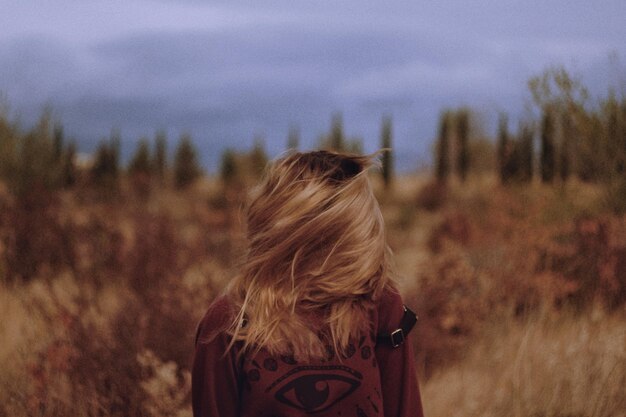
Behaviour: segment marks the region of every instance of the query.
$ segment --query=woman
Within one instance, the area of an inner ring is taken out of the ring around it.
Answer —
[[[291,153],[271,163],[247,210],[248,252],[241,271],[224,293],[212,303],[198,327],[192,375],[192,398],[194,417],[306,416],[423,416],[410,341],[404,338],[415,322],[415,315],[404,306],[392,279],[389,264],[390,251],[386,243],[383,219],[367,175],[373,157],[316,151],[304,153]]]

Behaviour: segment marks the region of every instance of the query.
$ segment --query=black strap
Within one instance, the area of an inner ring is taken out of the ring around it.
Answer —
[[[399,328],[396,329],[389,334],[379,334],[377,337],[377,343],[390,346],[395,348],[403,344],[410,331],[414,326],[417,320],[417,315],[404,304],[404,314],[401,320]]]

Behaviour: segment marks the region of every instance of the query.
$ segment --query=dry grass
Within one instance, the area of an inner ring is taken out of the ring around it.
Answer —
[[[434,188],[424,193],[426,178],[400,178],[390,194],[378,188],[405,299],[420,312],[419,328],[414,333],[427,416],[624,416],[626,325],[623,296],[626,241],[626,219],[601,212],[595,188],[571,183],[560,191],[535,185],[510,191],[499,188],[492,178],[484,177],[465,185],[454,184],[442,195]],[[224,192],[217,181],[202,181],[184,193],[165,190],[138,199],[123,193],[110,203],[68,192],[38,201],[27,212],[5,193],[0,196],[0,275],[5,276],[0,291],[0,416],[190,416],[189,374],[194,326],[210,302],[234,272],[242,247],[243,232],[239,210],[244,195]],[[590,305],[611,306],[607,311]]]
[[[571,417],[575,416],[604,417],[626,417],[626,317],[622,314],[608,316],[599,308],[580,315],[545,313],[535,314],[522,322],[507,320],[495,322],[478,340],[463,361],[436,374],[424,385],[423,394],[426,415],[430,417],[475,416],[504,416],[515,417],[538,416]]]

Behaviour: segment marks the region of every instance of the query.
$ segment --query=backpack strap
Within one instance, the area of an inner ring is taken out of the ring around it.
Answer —
[[[403,344],[410,331],[414,326],[417,320],[416,314],[405,305],[403,305],[404,310],[404,314],[400,322],[400,326],[389,334],[379,334],[377,337],[377,342],[378,344],[390,346],[396,348]]]

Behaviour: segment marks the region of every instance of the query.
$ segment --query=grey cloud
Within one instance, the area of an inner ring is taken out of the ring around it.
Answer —
[[[68,44],[48,35],[16,37],[0,42],[0,90],[7,91],[10,101],[34,115],[45,101],[58,108],[69,132],[77,135],[88,149],[113,127],[120,127],[130,149],[136,137],[153,134],[155,128],[167,128],[172,137],[189,130],[206,154],[205,161],[210,169],[215,169],[220,150],[225,146],[247,147],[255,134],[263,134],[272,153],[282,149],[289,125],[297,124],[301,129],[305,146],[313,146],[318,136],[328,128],[331,112],[343,111],[347,133],[364,137],[367,150],[376,148],[382,113],[393,115],[397,151],[401,154],[400,167],[413,169],[415,160],[429,153],[430,141],[435,134],[437,114],[442,107],[466,104],[495,112],[503,109],[515,113],[523,106],[526,79],[547,65],[576,59],[593,84],[603,84],[596,68],[610,48],[626,54],[621,41],[626,35],[618,2],[611,0],[596,8],[584,1],[497,1],[463,2],[444,0],[437,2],[357,2],[272,0],[265,2],[215,1],[160,2],[159,10],[183,8],[207,12],[206,4],[217,4],[237,19],[238,24],[202,28],[186,29],[115,31],[119,36],[100,34],[98,43]]]
[[[175,95],[185,91],[200,92],[210,100],[215,97],[222,102],[243,91],[274,90],[319,94],[346,93],[346,87],[373,72],[387,78],[398,75],[397,70],[411,64],[415,57],[428,64],[433,76],[458,68],[470,68],[473,61],[480,59],[488,49],[477,47],[472,51],[467,45],[449,45],[442,49],[441,40],[435,37],[423,38],[407,32],[356,32],[352,29],[317,32],[310,28],[287,27],[265,27],[223,32],[155,33],[143,34],[98,45],[93,51],[102,60],[116,63],[119,70],[109,76],[113,79],[108,84],[126,91],[159,88],[165,95],[171,90]],[[415,77],[421,76],[417,71]]]
[[[0,90],[4,91],[11,99],[15,100],[20,104],[40,103],[48,99],[52,95],[72,87],[68,75],[78,73],[75,55],[67,48],[59,42],[42,36],[31,36],[23,38],[4,40],[0,45]]]

